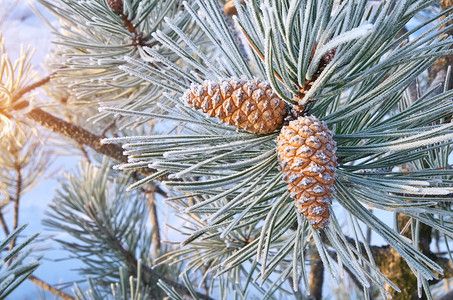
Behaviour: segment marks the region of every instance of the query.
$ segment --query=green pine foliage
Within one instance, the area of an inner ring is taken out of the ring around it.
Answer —
[[[209,299],[211,295],[223,299],[264,299],[300,296],[309,291],[310,258],[315,248],[332,282],[339,282],[348,274],[363,291],[363,298],[370,298],[370,290],[378,290],[384,299],[400,288],[383,274],[367,235],[380,238],[402,257],[416,278],[419,291],[432,300],[430,281],[437,280],[444,270],[429,253],[421,251],[419,227],[426,226],[439,235],[449,253],[449,239],[453,238],[451,200],[453,195],[452,142],[453,91],[423,84],[424,88],[413,92],[413,81],[423,80],[424,73],[439,57],[452,54],[452,38],[445,34],[452,29],[453,8],[420,20],[419,16],[433,7],[435,0],[368,1],[364,0],[246,0],[244,5],[235,0],[239,14],[231,19],[225,16],[217,0],[169,1],[123,0],[121,7],[104,0],[38,0],[57,16],[61,26],[54,29],[56,46],[51,59],[55,74],[54,82],[80,110],[88,109],[105,137],[103,144],[121,143],[129,162],[114,166],[105,159],[101,164],[82,162],[77,171],[65,175],[45,221],[48,228],[69,233],[70,239],[58,239],[59,243],[84,265],[79,269],[88,279],[88,286],[75,286],[76,299],[159,299],[167,295],[172,299]],[[300,108],[324,121],[333,133],[338,157],[329,227],[317,231],[297,212],[278,163],[277,140],[280,130],[265,134],[252,134],[224,124],[185,105],[182,95],[207,81],[216,82],[230,78],[267,80],[275,92],[286,103],[292,119]],[[158,258],[153,251],[153,229],[149,224],[149,209],[143,188],[149,185],[160,187],[168,197],[164,200],[179,220],[169,225],[180,240],[164,246]],[[38,266],[30,263],[23,270],[17,267],[25,253],[6,267],[7,293]],[[0,108],[0,126],[13,128],[6,112],[14,110],[13,86],[0,90],[4,104]],[[2,70],[13,74],[18,71],[2,59]],[[394,216],[394,221],[377,218],[376,211]],[[402,214],[409,218],[402,226],[397,222]],[[21,65],[26,66],[27,52]]]
[[[16,245],[14,248],[10,249],[10,243],[21,236],[18,235],[27,227],[24,225],[15,230],[0,243],[0,249],[1,253],[0,260],[0,299],[4,299],[25,280],[40,266],[41,257],[32,258],[32,254],[33,250],[30,246],[31,242],[39,235],[35,234],[25,239]]]
[[[405,92],[411,83],[442,55],[450,54],[451,38],[444,35],[453,25],[443,27],[452,17],[439,21],[440,15],[417,26],[400,37],[398,33],[419,12],[435,1],[387,1],[372,9],[365,1],[342,1],[338,6],[331,1],[247,1],[245,6],[239,6],[239,14],[236,20],[251,46],[250,59],[243,54],[216,2],[206,1],[184,2],[184,7],[217,48],[218,58],[213,60],[188,38],[170,18],[166,20],[185,43],[177,44],[164,32],[158,31],[153,35],[165,47],[196,68],[188,75],[150,49],[144,49],[156,62],[154,67],[127,57],[129,64],[120,68],[163,88],[171,106],[160,105],[167,114],[106,107],[101,109],[132,118],[159,118],[184,123],[184,129],[166,134],[105,139],[104,143],[121,142],[130,161],[123,168],[147,165],[170,179],[163,183],[175,194],[167,202],[192,224],[183,230],[187,237],[182,244],[188,246],[174,252],[173,257],[188,258],[188,269],[195,269],[209,262],[209,271],[218,276],[253,266],[244,278],[258,270],[261,281],[293,278],[293,288],[297,291],[299,279],[307,286],[307,270],[304,259],[306,248],[315,242],[325,267],[332,278],[338,278],[343,267],[349,269],[366,290],[371,284],[379,287],[382,294],[387,296],[386,283],[398,290],[377,268],[365,239],[363,224],[392,246],[406,261],[424,287],[442,271],[439,265],[418,250],[417,239],[409,241],[398,232],[402,229],[377,218],[368,208],[407,215],[415,222],[429,225],[447,238],[452,237],[450,201],[453,191],[451,177],[453,173],[447,161],[453,136],[449,119],[453,112],[452,91],[435,94],[431,88],[414,100]],[[226,126],[183,105],[181,96],[192,84],[232,77],[267,79],[281,98],[291,105],[306,105],[305,110],[322,119],[334,133],[338,158],[331,226],[321,231],[313,230],[295,210],[278,166],[276,151],[277,132],[264,135],[255,135]],[[314,76],[323,56],[334,49],[335,55],[303,97],[299,93]],[[219,241],[226,250],[233,245],[234,251],[217,251]],[[401,166],[409,163],[415,167],[403,172]],[[338,218],[345,213],[348,220]],[[329,254],[336,252],[336,260]]]
[[[110,284],[128,278],[127,274],[138,274],[145,279],[144,289],[154,289],[152,295],[158,299],[160,294],[156,287],[157,279],[153,279],[153,272],[164,274],[173,274],[177,272],[178,265],[169,269],[166,265],[154,268],[152,254],[152,229],[148,224],[148,203],[139,189],[126,193],[126,188],[132,181],[132,172],[120,172],[112,170],[112,165],[104,161],[101,166],[82,162],[76,172],[67,174],[62,178],[61,185],[53,202],[49,207],[48,216],[43,222],[49,229],[70,234],[72,238],[68,240],[64,239],[56,239],[62,246],[71,253],[71,257],[80,260],[83,264],[79,269],[80,273],[90,278],[90,282],[98,288],[92,289],[94,300],[110,292]],[[125,286],[120,289],[126,289],[129,295],[130,291]]]
[[[198,39],[197,32],[193,28],[188,17],[180,11],[180,1],[176,0],[166,1],[153,0],[149,1],[125,0],[121,11],[111,9],[106,1],[102,0],[88,1],[73,1],[39,0],[38,2],[55,15],[61,23],[57,29],[50,24],[55,34],[55,42],[56,46],[53,51],[49,63],[55,73],[53,81],[63,91],[71,104],[79,104],[80,108],[91,106],[91,114],[93,114],[93,105],[97,106],[101,101],[123,108],[140,110],[149,107],[155,106],[155,100],[161,96],[159,89],[136,76],[130,76],[118,68],[125,64],[124,57],[126,56],[142,61],[148,58],[144,50],[147,46],[159,52],[170,60],[174,61],[175,55],[160,50],[160,45],[151,34],[159,29],[163,31],[173,38],[175,34],[163,22],[165,16],[171,15],[176,18],[175,22],[191,34],[192,39]],[[109,117],[104,113],[97,113],[93,118],[97,123]],[[148,65],[153,66],[153,61],[147,61]],[[131,126],[127,123],[119,123],[124,126]]]

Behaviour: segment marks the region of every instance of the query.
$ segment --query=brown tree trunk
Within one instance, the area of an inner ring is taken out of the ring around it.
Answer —
[[[323,264],[318,253],[319,252],[314,251],[310,256],[310,260],[312,261],[311,265],[311,269],[309,277],[309,285],[310,295],[309,300],[322,300],[322,291],[324,275],[324,269]]]
[[[435,84],[444,83],[446,75],[448,66],[453,66],[453,55],[449,55],[443,57],[439,59],[429,68],[428,73],[428,80],[432,86],[437,85]],[[453,7],[453,0],[441,0],[440,2],[441,10],[444,11],[452,7]],[[453,89],[453,80],[450,78],[448,89]],[[448,32],[449,35],[453,35],[453,29]],[[453,24],[453,22],[448,22],[447,25]]]

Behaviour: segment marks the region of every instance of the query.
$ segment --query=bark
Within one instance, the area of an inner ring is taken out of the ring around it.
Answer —
[[[311,269],[309,277],[310,300],[322,300],[322,291],[324,276],[324,269],[323,264],[318,253],[315,251],[310,255],[311,263]]]
[[[444,295],[440,298],[437,300],[453,300],[453,290],[449,292]]]
[[[100,153],[112,158],[117,161],[125,163],[127,161],[127,157],[123,155],[123,149],[118,144],[101,144],[101,136],[98,136],[82,128],[57,117],[39,108],[34,108],[26,115],[32,120],[49,129],[53,132],[61,134],[74,140],[81,145],[85,145]]]
[[[158,218],[156,201],[155,196],[156,189],[156,185],[149,182],[146,186],[145,193],[147,200],[148,207],[149,211],[149,216],[152,229],[152,240],[154,256],[157,257],[161,252],[161,245],[160,228]]]
[[[372,253],[377,265],[383,274],[399,287],[401,289],[401,293],[389,288],[393,300],[405,300],[426,299],[424,292],[421,299],[418,296],[418,292],[417,279],[414,275],[404,259],[392,248],[388,245],[383,247],[372,247]],[[419,250],[428,257],[441,266],[444,271],[444,274],[436,274],[439,280],[430,281],[430,285],[436,283],[443,279],[453,277],[453,267],[450,260],[439,255],[434,254],[430,250],[430,245],[432,238],[432,229],[430,226],[420,223],[419,240]],[[398,217],[398,224],[400,229],[405,228],[407,223],[411,221],[407,216],[400,214]],[[411,231],[410,224],[402,234],[408,238],[412,239]]]
[[[49,292],[57,296],[61,299],[68,300],[74,300],[75,298],[66,293],[43,281],[37,277],[33,275],[31,275],[27,278],[36,285]]]
[[[444,82],[446,75],[448,66],[453,66],[453,55],[450,55],[439,58],[429,69],[428,72],[428,80],[432,86]],[[453,0],[441,0],[440,2],[441,10],[444,11],[452,7],[453,7]],[[448,89],[453,89],[453,80],[450,78]],[[453,35],[453,29],[448,32],[449,35]],[[452,22],[448,22],[447,25],[453,24]]]

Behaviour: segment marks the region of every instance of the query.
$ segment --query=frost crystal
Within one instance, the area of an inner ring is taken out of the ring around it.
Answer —
[[[306,186],[311,185],[309,184],[313,183],[313,180],[308,177],[304,177],[306,178],[303,178],[300,182],[301,185]]]
[[[312,162],[308,168],[307,169],[309,172],[314,173],[321,173],[323,171],[323,167],[322,167],[317,164],[313,162]]]
[[[319,185],[318,185],[313,188],[313,192],[318,194],[319,193],[324,193],[325,191],[324,187],[323,187]]]
[[[318,207],[314,207],[312,211],[313,214],[320,215],[325,212],[325,207],[324,207],[316,206]]]

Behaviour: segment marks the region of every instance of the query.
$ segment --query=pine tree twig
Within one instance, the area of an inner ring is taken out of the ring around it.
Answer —
[[[157,257],[161,252],[161,245],[160,228],[158,218],[156,200],[154,194],[156,190],[157,185],[150,183],[149,182],[144,190],[148,205],[149,212],[149,216],[152,229],[152,241],[154,252],[154,256]]]
[[[0,222],[7,237],[8,235],[9,237],[10,231],[8,227],[4,218],[3,212],[0,209]]]
[[[453,55],[447,55],[438,59],[428,70],[428,82],[433,86],[437,85],[445,80],[446,72],[447,67],[453,65]],[[441,11],[445,11],[453,6],[453,0],[441,0],[440,3]],[[453,80],[450,79],[448,89],[453,89]],[[449,35],[453,35],[453,30],[448,32]],[[448,22],[445,26],[449,26]],[[439,94],[442,89],[439,89]]]
[[[139,47],[147,46],[148,42],[145,38],[145,36],[143,32],[139,32],[135,29],[137,28],[136,24],[133,24],[132,19],[134,18],[129,18],[128,15],[123,14],[122,11],[122,7],[121,9],[117,11],[117,13],[120,17],[124,24],[124,28],[134,35],[133,36],[132,41],[133,41],[132,46]]]
[[[155,281],[161,280],[167,284],[171,286],[178,292],[183,293],[189,296],[191,295],[188,289],[183,285],[163,276],[151,268],[145,265],[142,265],[142,269],[144,273],[144,282],[150,282],[152,277]],[[138,262],[134,255],[130,251],[126,250],[122,244],[115,238],[116,247],[122,254],[128,266],[132,268],[132,272],[135,274],[138,269]],[[214,299],[207,295],[197,292],[198,298],[205,300],[209,300]]]
[[[89,157],[88,153],[84,147],[84,146],[79,143],[78,145],[84,157],[88,163],[91,163],[91,159]]]
[[[322,300],[322,291],[324,276],[324,267],[319,255],[315,250],[310,255],[311,264],[311,268],[309,276],[309,280],[310,300]]]
[[[16,164],[15,166],[16,176],[17,174],[16,183],[16,194],[14,198],[14,207],[13,226],[13,230],[14,230],[18,227],[19,213],[20,196],[22,191],[22,176],[21,169],[20,165]],[[11,251],[14,247],[16,243],[16,238],[15,238],[11,241],[9,249]]]
[[[57,296],[65,300],[73,300],[76,299],[72,297],[66,293],[56,288],[42,280],[33,275],[29,275],[27,279],[34,283],[36,285]],[[3,214],[0,210],[0,221],[2,224],[3,229],[7,237],[10,233],[10,232],[3,217]]]
[[[104,145],[100,143],[101,137],[94,134],[80,127],[59,118],[39,108],[34,108],[26,115],[31,119],[54,132],[61,134],[74,140],[80,144],[88,146],[97,152],[112,158],[117,161],[125,163],[128,159],[123,155],[121,146],[114,144],[108,144]]]
[[[51,73],[51,74],[36,82],[27,86],[14,95],[14,99],[15,101],[19,99],[24,95],[29,92],[44,85],[50,81],[55,74],[56,73]],[[16,110],[22,109],[28,106],[30,102],[26,101],[23,101],[14,106],[13,109]]]
[[[36,285],[49,292],[65,300],[75,300],[75,298],[64,292],[59,289],[55,288],[54,286],[50,285],[37,277],[33,275],[31,275],[27,278],[31,281]]]

